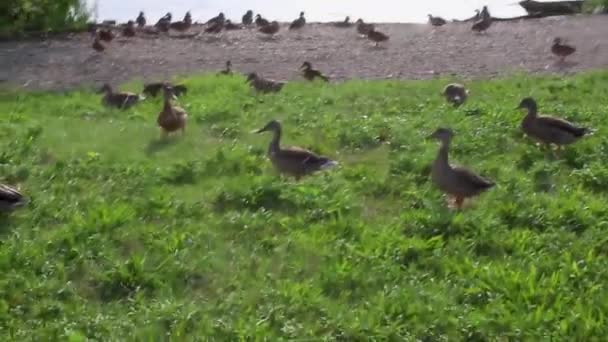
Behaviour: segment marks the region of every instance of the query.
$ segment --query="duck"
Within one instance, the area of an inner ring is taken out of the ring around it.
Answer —
[[[133,106],[143,99],[140,95],[134,93],[126,92],[114,92],[111,86],[106,82],[99,91],[105,94],[102,99],[102,104],[109,107],[115,107],[121,109],[127,109]]]
[[[224,21],[217,21],[219,22],[214,22],[207,27],[204,31],[206,33],[217,34],[221,32],[224,27]]]
[[[447,22],[446,20],[440,17],[436,17],[430,14],[428,14],[429,22],[432,26],[436,26],[437,27],[445,25]]]
[[[124,28],[123,27],[122,35],[126,37],[134,37],[136,33],[135,29],[135,25],[134,21],[130,20],[129,20]]]
[[[24,206],[27,202],[26,198],[16,189],[10,186],[4,184],[0,184],[0,212],[6,212],[11,211],[17,208]]]
[[[491,19],[491,15],[489,11],[487,6],[483,6],[482,10],[483,11],[479,12],[479,16],[483,19]]]
[[[389,36],[381,32],[377,31],[374,28],[367,33],[367,38],[372,41],[374,42],[376,47],[382,42],[387,41],[389,40]]]
[[[110,29],[102,29],[98,31],[98,33],[99,39],[103,41],[110,42],[113,40],[114,36],[114,35]]]
[[[223,12],[219,12],[218,16],[212,18],[205,23],[208,25],[212,25],[218,23],[222,24],[223,25],[225,21],[225,16]]]
[[[304,15],[304,12],[302,11],[297,19],[292,22],[289,27],[289,30],[294,30],[303,28],[305,26],[306,22]]]
[[[225,69],[220,71],[219,74],[222,75],[232,75],[231,65],[232,67],[232,65],[230,60],[228,60],[225,65]]]
[[[163,87],[164,97],[164,103],[162,111],[159,114],[157,118],[157,123],[161,129],[161,137],[167,137],[171,133],[181,130],[184,135],[188,116],[187,112],[182,108],[173,105],[171,101],[175,96],[173,87],[166,85]]]
[[[552,46],[551,47],[551,51],[555,56],[559,57],[559,62],[564,62],[566,57],[576,52],[576,48],[572,46],[568,45],[562,43],[562,39],[558,37],[556,37],[553,42]]]
[[[320,72],[320,71],[313,69],[311,63],[307,61],[305,61],[300,68],[302,71],[302,76],[307,80],[312,81],[316,78],[319,78],[326,82],[330,81],[327,77]]]
[[[492,22],[492,21],[491,17],[482,15],[480,19],[473,24],[471,28],[474,31],[479,33],[484,32],[491,26]]]
[[[145,84],[142,93],[149,96],[156,97],[161,90],[166,86],[171,87],[173,91],[173,95],[177,97],[181,97],[187,93],[188,89],[185,85],[179,84],[175,85],[169,82],[154,82]]]
[[[332,23],[332,26],[339,28],[348,28],[352,26],[354,24],[350,22],[350,17],[348,16],[347,15],[343,21],[341,21]]]
[[[302,177],[313,173],[317,171],[328,169],[337,166],[337,162],[326,157],[318,155],[306,149],[298,147],[282,147],[280,143],[282,132],[282,127],[280,122],[276,120],[271,120],[261,129],[254,131],[255,133],[272,132],[273,136],[268,148],[268,156],[272,164],[279,173],[289,176],[293,176],[298,180]]]
[[[266,25],[259,28],[258,31],[262,33],[270,36],[274,36],[279,30],[279,23],[276,21],[272,21],[272,22]]]
[[[270,23],[267,19],[263,18],[260,14],[257,14],[255,18],[255,23],[257,27],[262,27],[267,25]]]
[[[489,189],[495,186],[494,182],[481,176],[470,170],[463,167],[450,165],[448,158],[450,143],[454,135],[453,131],[449,128],[439,128],[428,137],[434,139],[441,141],[441,145],[436,158],[432,165],[431,172],[431,178],[433,183],[443,192],[453,199],[453,203],[457,209],[461,209],[464,203],[465,199],[476,196]]]
[[[588,128],[581,127],[563,119],[547,115],[539,115],[537,102],[531,97],[522,99],[517,108],[526,110],[527,114],[521,122],[521,128],[524,133],[543,144],[548,146],[552,144],[561,149],[562,146],[572,144],[591,132]]]
[[[238,30],[242,29],[242,26],[231,22],[230,20],[226,20],[224,25],[224,29],[227,30]]]
[[[190,29],[191,25],[191,20],[189,21],[179,21],[173,22],[169,24],[169,28],[179,32],[184,32]]]
[[[264,93],[275,92],[279,92],[285,84],[285,82],[281,82],[273,80],[263,78],[258,75],[254,72],[248,74],[246,82],[248,82],[256,91]]]
[[[253,12],[252,10],[248,10],[242,17],[242,25],[248,26],[252,24],[253,22]]]
[[[362,19],[358,19],[356,22],[356,28],[358,33],[364,36],[367,36],[367,34],[375,29],[375,27],[373,24],[369,24],[365,23]]]
[[[143,28],[146,24],[146,19],[143,11],[140,11],[138,17],[136,18],[136,22],[139,28]]]
[[[96,51],[98,52],[102,52],[105,50],[105,46],[101,43],[99,37],[97,36],[96,35],[92,44],[92,48]]]
[[[459,106],[463,104],[467,99],[469,92],[464,85],[457,83],[452,83],[445,86],[442,93],[445,97],[447,101],[455,106]]]
[[[187,25],[192,25],[192,19],[190,11],[187,11],[183,19],[183,22],[189,24]]]
[[[169,12],[159,19],[155,25],[156,28],[161,32],[168,32],[169,30],[172,19],[172,14]]]

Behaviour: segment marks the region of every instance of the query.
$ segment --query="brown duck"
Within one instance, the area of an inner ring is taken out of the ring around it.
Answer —
[[[126,37],[134,37],[136,33],[134,21],[130,20],[129,20],[124,28],[123,27],[122,35]]]
[[[247,79],[247,81],[256,91],[264,93],[279,92],[286,83],[263,78],[254,73],[249,73]]]
[[[110,42],[113,40],[114,36],[114,35],[110,29],[102,29],[98,31],[98,33],[99,39],[103,41]]]
[[[303,10],[300,14],[299,18],[298,18],[291,23],[289,27],[289,30],[294,30],[303,28],[305,26],[306,22],[304,15],[304,14]]]
[[[242,20],[242,24],[248,26],[252,24],[253,22],[253,11],[251,10],[249,10],[243,15]]]
[[[16,189],[4,184],[0,184],[0,212],[6,212],[11,211],[17,208],[24,206],[27,202],[26,198]]]
[[[212,18],[206,22],[206,25],[210,25],[219,23],[223,25],[225,21],[225,16],[223,12],[219,12],[218,16]]]
[[[127,109],[133,106],[143,99],[138,94],[127,92],[113,92],[112,87],[107,83],[102,86],[100,92],[105,94],[102,99],[102,104],[109,107],[113,107],[121,109]]]
[[[479,33],[484,32],[492,25],[492,18],[487,8],[487,6],[484,6],[480,14],[479,15],[480,19],[474,22],[474,23],[471,28],[474,31]]]
[[[143,28],[146,24],[146,19],[143,11],[140,11],[140,12],[137,18],[136,19],[137,26],[140,28]]]
[[[143,94],[151,96],[155,98],[162,89],[166,86],[172,87],[173,96],[179,97],[186,94],[188,90],[186,86],[182,84],[175,85],[169,82],[156,82],[152,83],[148,83],[144,85]]]
[[[94,40],[92,44],[92,48],[96,51],[98,52],[102,52],[105,50],[105,46],[101,43],[98,36],[95,36]]]
[[[279,24],[277,21],[273,21],[267,25],[263,26],[258,29],[258,31],[262,33],[270,36],[274,36],[279,30]]]
[[[529,97],[523,99],[517,108],[527,110],[527,114],[521,122],[521,128],[525,134],[542,143],[548,145],[554,144],[559,148],[565,145],[572,144],[590,132],[590,130],[586,128],[578,126],[568,121],[556,117],[545,115],[539,115],[536,101],[533,98]]]
[[[259,14],[257,14],[255,18],[255,23],[257,27],[263,27],[269,24],[270,22],[264,18]]]
[[[222,75],[232,75],[231,65],[232,66],[230,59],[226,63],[225,69],[220,71],[219,74]]]
[[[164,93],[164,103],[163,110],[158,114],[157,123],[161,129],[161,133],[162,137],[166,137],[171,133],[181,130],[182,134],[185,132],[188,114],[184,109],[173,105],[171,101],[174,97],[173,87],[167,86],[163,87]]]
[[[478,175],[467,168],[450,165],[448,158],[449,148],[451,140],[454,134],[452,130],[448,128],[438,128],[429,138],[437,139],[442,143],[437,156],[432,166],[431,174],[431,178],[434,184],[443,192],[453,199],[453,203],[457,209],[461,209],[464,203],[465,199],[473,197],[495,186],[495,183]]]
[[[443,90],[442,94],[446,99],[447,101],[455,106],[459,106],[463,104],[467,99],[469,92],[464,85],[457,83],[452,83],[445,86]]]
[[[307,61],[305,61],[300,68],[302,71],[302,76],[307,80],[312,81],[316,78],[319,78],[326,82],[330,81],[327,77],[320,72],[320,71],[313,69],[311,63]]]
[[[556,38],[555,38],[551,48],[551,52],[556,56],[559,57],[560,62],[564,62],[566,57],[576,52],[576,48],[572,46],[568,45],[562,43],[562,39],[558,37]]]
[[[381,32],[377,31],[373,29],[367,33],[367,38],[376,44],[374,45],[378,47],[380,43],[384,42],[389,40],[389,36]]]
[[[155,25],[158,31],[163,32],[168,32],[170,28],[170,26],[172,19],[172,15],[169,11],[166,15],[159,19]]]
[[[347,17],[342,21],[334,22],[333,21],[332,26],[339,28],[348,28],[352,26],[353,24],[354,23],[350,22],[350,18],[349,16],[345,16]]]
[[[308,150],[298,147],[281,147],[280,143],[282,131],[281,125],[277,120],[272,120],[262,128],[254,132],[259,133],[271,131],[274,134],[268,148],[268,156],[276,170],[282,174],[295,177],[297,179],[317,171],[331,168],[339,164],[338,163],[326,157],[320,156]]]
[[[436,26],[437,27],[445,25],[447,22],[446,20],[440,17],[436,17],[430,14],[428,14],[429,22],[432,26]]]

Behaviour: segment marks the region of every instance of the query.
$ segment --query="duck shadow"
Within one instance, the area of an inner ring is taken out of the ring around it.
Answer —
[[[547,66],[547,68],[553,68],[558,70],[561,71],[565,70],[570,69],[578,65],[578,63],[573,61],[557,61]]]
[[[151,140],[148,144],[145,149],[145,153],[147,156],[151,156],[156,153],[161,151],[176,143],[177,140],[169,137],[165,138],[159,138]]]
[[[258,36],[258,39],[265,42],[277,42],[278,38],[279,37],[273,36]]]

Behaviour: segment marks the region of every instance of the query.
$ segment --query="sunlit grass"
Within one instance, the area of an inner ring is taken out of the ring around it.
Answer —
[[[448,80],[407,82],[353,81],[336,85],[293,83],[277,95],[255,96],[240,78],[196,77],[184,80],[190,92],[178,102],[191,114],[186,134],[160,145],[156,117],[161,108],[161,99],[149,99],[128,112],[102,108],[99,95],[85,90],[65,94],[8,92],[0,95],[0,180],[18,185],[32,199],[28,208],[0,218],[0,318],[4,340],[94,339],[108,340],[206,337],[217,340],[257,339],[400,340],[493,340],[500,339],[600,340],[606,332],[608,258],[606,195],[608,191],[608,142],[604,134],[608,109],[608,73],[603,71],[564,78],[517,75],[507,79],[471,81],[471,100],[458,110],[444,103],[439,93]],[[429,167],[437,152],[437,143],[424,139],[438,126],[452,127],[456,133],[450,158],[496,181],[497,187],[482,195],[464,212],[452,212],[428,179]],[[567,148],[560,159],[542,151],[523,135],[518,127],[523,114],[515,109],[521,98],[534,95],[543,110],[596,129],[596,133]],[[249,133],[272,119],[280,119],[284,126],[284,143],[306,147],[340,161],[340,167],[297,181],[278,177],[264,155],[271,136]],[[137,91],[141,85],[132,82],[120,88]]]

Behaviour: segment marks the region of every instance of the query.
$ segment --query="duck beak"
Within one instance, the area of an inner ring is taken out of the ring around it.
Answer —
[[[252,130],[251,133],[256,134],[262,133],[266,131],[266,130],[265,126],[264,128]]]

